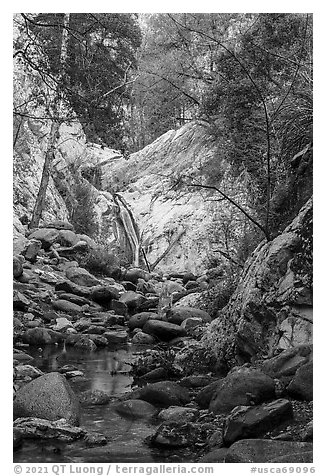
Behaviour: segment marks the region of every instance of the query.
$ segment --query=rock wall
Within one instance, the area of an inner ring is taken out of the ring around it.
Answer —
[[[205,338],[218,356],[232,363],[235,357],[240,363],[265,356],[272,356],[281,350],[312,342],[313,317],[312,300],[312,197],[285,231],[270,242],[262,242],[247,262],[238,286],[228,304],[221,312],[218,318],[213,321]]]
[[[221,187],[225,190],[232,190],[233,197],[243,201],[246,193],[242,179],[236,181],[229,176],[230,166],[219,158],[219,144],[209,132],[205,123],[201,121],[193,121],[177,130],[169,131],[142,150],[125,159],[116,151],[110,153],[103,150],[97,152],[97,163],[102,169],[102,187],[113,192],[118,191],[128,205],[139,228],[142,247],[152,268],[165,272],[174,271],[190,271],[194,273],[201,273],[207,265],[206,261],[212,250],[212,245],[208,230],[222,214],[229,213],[231,221],[237,215],[225,201],[217,201],[218,196],[210,191],[191,188],[179,190],[172,187],[173,180],[179,176],[191,176],[200,182],[202,174],[208,161],[217,160],[223,176]]]

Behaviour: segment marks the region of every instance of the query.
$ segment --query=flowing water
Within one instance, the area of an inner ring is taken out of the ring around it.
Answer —
[[[186,450],[179,451],[174,449],[165,450],[149,447],[143,439],[154,433],[160,422],[156,420],[130,419],[119,416],[109,404],[82,407],[81,426],[90,431],[94,431],[104,434],[107,438],[108,444],[104,446],[87,448],[82,441],[68,444],[51,441],[32,441],[25,440],[22,448],[14,452],[14,462],[52,463],[69,462],[99,463],[110,462],[132,463],[187,462],[191,461],[191,454]],[[131,390],[133,380],[129,373],[131,368],[130,364],[135,357],[136,349],[131,346],[124,346],[111,351],[104,349],[93,352],[72,348],[64,349],[52,346],[48,346],[42,350],[32,349],[28,351],[35,359],[33,365],[46,372],[56,371],[65,364],[73,365],[84,373],[84,378],[69,382],[77,394],[87,390],[101,390],[113,396],[118,396]]]

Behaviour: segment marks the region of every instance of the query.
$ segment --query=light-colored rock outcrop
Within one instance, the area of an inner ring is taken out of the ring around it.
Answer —
[[[287,349],[296,345],[312,343],[312,199],[310,199],[290,225],[284,231],[271,242],[262,242],[257,248],[246,264],[238,286],[228,304],[220,313],[219,317],[213,321],[206,338],[215,350],[217,356],[231,362],[236,355],[240,362],[247,361],[253,358],[264,356],[272,357],[275,351]]]

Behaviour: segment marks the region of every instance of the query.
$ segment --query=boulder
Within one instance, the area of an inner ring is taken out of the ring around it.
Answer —
[[[28,309],[31,303],[29,299],[23,294],[20,292],[16,290],[14,290],[13,293],[13,308],[14,310],[26,312]]]
[[[287,389],[288,394],[293,397],[301,400],[305,400],[309,401],[313,400],[313,363],[309,362],[298,369],[295,374],[294,377],[288,386]]]
[[[136,328],[138,328],[142,329],[146,322],[151,319],[154,320],[159,318],[158,314],[153,312],[141,312],[131,316],[127,323],[128,326],[130,330],[132,330]]]
[[[52,304],[53,308],[56,310],[64,312],[71,313],[81,312],[82,310],[81,306],[77,305],[72,302],[62,299],[58,299],[60,300],[53,301]]]
[[[258,404],[275,397],[275,384],[273,379],[259,370],[245,367],[242,367],[231,372],[224,378],[219,380],[216,384],[216,389],[209,406],[209,410],[215,413],[225,413],[231,411],[235,406],[242,405]]]
[[[59,332],[64,331],[69,328],[73,327],[73,325],[69,319],[62,317],[62,318],[58,318],[57,317],[55,326],[53,326],[53,330]]]
[[[86,336],[78,336],[78,337],[74,345],[77,348],[84,349],[88,351],[92,351],[96,350],[97,347],[93,340]]]
[[[14,278],[19,278],[23,273],[23,257],[20,258],[19,256],[14,256],[13,259],[13,274]]]
[[[203,325],[203,321],[202,318],[197,317],[193,317],[191,318],[187,318],[181,323],[181,327],[185,328],[187,330],[192,329],[198,326],[202,326]]]
[[[79,401],[84,405],[104,405],[109,403],[112,399],[110,395],[103,391],[96,389],[94,390],[88,390],[84,392],[82,392],[79,396]]]
[[[81,286],[73,282],[68,280],[58,282],[55,286],[55,290],[58,291],[63,291],[79,296],[87,298],[90,298],[91,294],[91,290],[89,287],[85,286]]]
[[[112,285],[107,285],[103,286],[98,286],[93,289],[92,288],[91,299],[94,301],[104,306],[108,306],[112,300],[112,299],[119,300],[120,294],[116,287]]]
[[[172,421],[162,423],[151,438],[151,443],[155,445],[168,447],[173,448],[180,448],[189,446],[194,443],[195,437],[192,424],[188,422],[188,423]]]
[[[161,410],[159,414],[158,413],[158,418],[165,421],[184,421],[182,422],[192,421],[197,417],[199,412],[197,409],[193,408],[177,406],[171,406],[166,409]]]
[[[82,296],[78,296],[74,294],[70,293],[60,293],[60,299],[71,302],[72,303],[79,305],[77,306],[89,305],[91,304],[90,300]]]
[[[42,247],[42,243],[40,240],[32,239],[28,242],[28,243],[24,251],[24,253],[25,259],[34,264],[40,251]]]
[[[152,405],[146,401],[141,400],[137,399],[125,400],[127,401],[120,402],[116,405],[113,406],[114,411],[123,416],[127,418],[136,419],[145,419],[153,417],[157,413],[157,409]]]
[[[264,463],[272,461],[277,462],[286,455],[291,455],[309,451],[312,451],[312,443],[308,443],[292,441],[280,441],[264,439],[246,439],[235,442],[229,449],[225,458],[225,463]]]
[[[102,335],[88,333],[88,338],[92,340],[97,347],[104,347],[108,345],[109,343],[107,339]]]
[[[117,314],[126,317],[128,314],[128,309],[127,305],[123,302],[118,301],[114,299],[113,298],[110,304],[110,310],[112,310]]]
[[[17,365],[15,368],[16,372],[15,379],[21,379],[23,380],[27,377],[34,379],[43,375],[43,372],[39,369],[30,365],[26,364],[24,365]]]
[[[128,339],[128,335],[126,331],[122,330],[118,331],[111,330],[107,331],[102,335],[107,339],[109,345],[115,345],[124,344],[126,343]]]
[[[146,300],[144,296],[138,293],[131,291],[127,291],[124,293],[122,293],[119,299],[119,302],[124,303],[127,307],[129,311],[136,311],[141,307],[142,303]]]
[[[14,431],[23,439],[53,439],[65,442],[71,442],[83,438],[86,433],[86,430],[70,424],[64,419],[59,419],[56,421],[50,421],[46,419],[28,417],[30,418],[19,418],[14,421]]]
[[[234,408],[227,418],[225,422],[223,438],[225,446],[229,446],[236,441],[240,439],[253,438],[263,436],[266,432],[275,428],[282,422],[292,419],[293,417],[292,405],[287,399],[279,399],[259,406],[239,406]]]
[[[127,270],[124,276],[124,280],[129,281],[137,285],[138,281],[139,278],[143,279],[146,281],[148,280],[148,276],[149,276],[143,269],[137,268],[132,268]]]
[[[139,332],[137,332],[132,338],[132,343],[136,345],[151,345],[155,343],[156,341],[155,337],[152,336],[141,331]]]
[[[224,463],[225,461],[226,456],[228,452],[228,448],[214,448],[205,455],[200,458],[199,457],[198,463]]]
[[[184,377],[180,380],[179,384],[183,386],[189,388],[195,388],[206,387],[212,383],[213,380],[216,384],[216,382],[213,378],[206,375],[194,375],[190,376]]]
[[[293,463],[297,464],[304,463],[313,463],[313,453],[312,448],[310,451],[306,451],[295,453],[293,453],[269,460],[268,463]]]
[[[313,348],[312,344],[308,344],[304,345],[299,345],[289,349],[283,351],[278,355],[272,358],[265,360],[261,366],[262,371],[273,378],[279,378],[283,376],[287,376],[294,375],[298,368],[307,363],[312,361],[313,355]]]
[[[14,412],[14,418],[25,417],[32,417],[43,418],[52,421],[58,420],[64,417],[70,424],[79,425],[80,411],[79,401],[64,376],[57,372],[51,372],[35,379],[27,384],[16,392],[13,406]]]
[[[59,236],[59,232],[55,229],[51,228],[39,228],[34,231],[28,236],[29,240],[35,239],[41,241],[43,249],[48,250],[54,243],[58,241]]]
[[[180,325],[185,319],[190,318],[201,318],[203,322],[211,322],[211,318],[208,313],[199,309],[185,306],[179,306],[177,307],[172,307],[167,313],[167,320],[172,323]]]
[[[153,404],[156,404],[167,407],[173,405],[178,406],[182,406],[190,402],[190,398],[188,390],[174,382],[170,381],[155,382],[157,383],[148,384],[140,389],[139,393],[137,398],[141,399]]]
[[[71,267],[73,268],[68,268],[66,271],[66,277],[71,281],[76,284],[80,286],[84,286],[89,287],[96,286],[100,284],[100,281],[94,276],[85,269],[81,267]]]
[[[170,341],[177,337],[182,337],[187,335],[187,331],[183,328],[178,325],[172,324],[173,323],[157,320],[148,320],[143,327],[143,332],[158,338],[163,341]]]
[[[77,244],[80,241],[76,234],[71,230],[63,229],[59,231],[59,233],[58,242],[63,246],[73,246]]]
[[[58,343],[62,342],[63,340],[61,333],[53,331],[53,330],[42,327],[36,327],[27,330],[22,336],[22,340],[25,344],[42,346],[44,345]]]

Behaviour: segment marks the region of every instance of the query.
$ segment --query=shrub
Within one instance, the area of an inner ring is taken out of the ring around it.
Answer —
[[[94,192],[92,187],[89,183],[82,179],[79,179],[74,186],[73,194],[76,204],[71,213],[70,221],[73,225],[76,233],[85,234],[91,237],[95,237],[98,232],[98,224],[94,201]]]
[[[80,256],[78,260],[80,265],[86,269],[94,275],[118,277],[116,272],[120,269],[118,259],[108,250],[103,247],[98,247],[100,248],[94,250],[90,250],[87,254]]]

